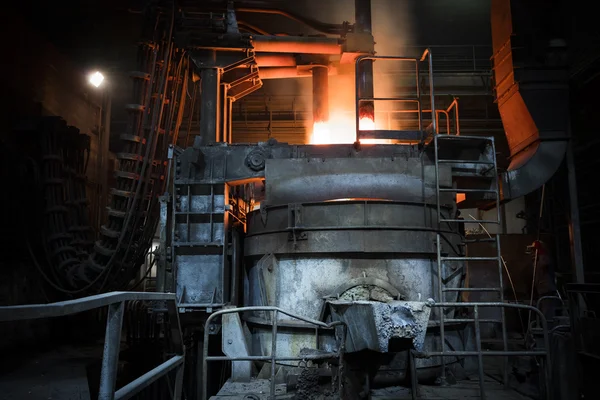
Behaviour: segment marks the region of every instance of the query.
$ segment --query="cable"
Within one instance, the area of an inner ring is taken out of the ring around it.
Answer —
[[[506,271],[513,293],[516,302],[517,301],[518,301],[515,287],[513,282],[512,277],[509,271],[506,263],[502,255],[500,257],[505,271]],[[521,315],[521,311],[522,310],[518,309],[519,317],[523,332],[524,337],[526,332]],[[479,223],[478,224],[485,232],[488,236],[489,238],[493,238],[489,232],[485,227],[483,224]],[[469,215],[473,220],[477,221],[477,219],[470,214]]]
[[[539,242],[541,233],[541,220],[542,220],[545,196],[545,183],[542,187],[542,191],[540,205],[537,230],[537,237],[535,249],[533,268],[533,273],[531,285],[530,302],[529,306],[533,306],[533,302],[535,285],[537,266],[538,262],[539,251],[538,247],[540,246]],[[528,318],[527,325],[529,328],[531,321],[531,309],[528,314]]]
[[[152,269],[156,264],[156,257],[155,257],[147,269],[144,275],[135,283],[131,286],[129,290],[132,290],[138,287],[148,276]]]

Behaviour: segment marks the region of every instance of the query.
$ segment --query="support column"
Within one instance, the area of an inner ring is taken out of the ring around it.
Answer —
[[[313,122],[325,122],[329,120],[328,74],[328,66],[316,66],[312,68],[313,83]]]
[[[124,310],[124,302],[123,302],[108,305],[108,311],[103,355],[98,399],[101,400],[113,400],[115,396],[116,383],[120,348],[120,344],[122,325]]]
[[[365,60],[360,63],[358,73],[358,93],[360,98],[370,98],[374,97],[373,82],[373,60]],[[371,0],[355,0],[355,33],[361,33],[372,34],[371,5]],[[359,107],[359,118],[371,118],[374,122],[374,103],[371,101],[362,101]]]
[[[229,103],[228,94],[229,84],[221,84],[221,88],[222,87],[220,100],[222,105],[220,118],[221,118],[220,134],[216,136],[218,142],[229,142]]]
[[[208,53],[206,66],[201,72],[201,96],[200,133],[202,146],[218,141],[219,132],[221,123],[220,118],[220,110],[221,106],[220,101],[220,84],[221,70],[215,66],[216,62],[216,51],[212,51]]]

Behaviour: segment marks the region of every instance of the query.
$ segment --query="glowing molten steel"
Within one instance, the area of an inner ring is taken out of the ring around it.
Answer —
[[[323,121],[315,122],[313,126],[313,130],[310,143],[319,145],[326,144],[352,144],[356,139],[355,124],[354,119],[346,115],[333,112],[328,122]],[[362,117],[359,122],[359,129],[362,131],[371,131],[377,129],[375,121],[366,117]],[[392,140],[376,139],[361,139],[360,143],[367,144],[391,144]]]

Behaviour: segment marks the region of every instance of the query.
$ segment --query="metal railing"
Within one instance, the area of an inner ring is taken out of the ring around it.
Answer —
[[[356,135],[356,141],[359,141],[366,136],[369,138],[378,139],[376,131],[385,132],[375,129],[371,132],[360,129],[360,107],[363,102],[375,102],[380,101],[400,103],[413,103],[417,105],[417,110],[413,110],[418,114],[418,129],[417,134],[420,138],[400,135],[403,131],[387,131],[391,136],[384,139],[405,139],[408,137],[420,141],[424,141],[423,132],[423,115],[422,99],[419,64],[427,60],[430,104],[432,119],[432,131],[437,134],[437,118],[432,116],[437,116],[435,105],[435,97],[433,81],[433,62],[431,52],[429,48],[425,49],[420,58],[403,57],[395,56],[359,56],[355,62],[355,113]],[[360,92],[360,63],[370,60],[372,61],[376,60],[395,61],[414,63],[415,84],[416,92],[414,97],[363,97]],[[393,132],[399,134],[398,137],[393,136]]]
[[[279,361],[303,361],[325,359],[338,358],[339,362],[339,367],[341,370],[343,363],[343,356],[345,349],[346,333],[346,326],[343,322],[339,321],[328,323],[297,315],[277,307],[269,306],[251,306],[220,310],[210,315],[205,322],[203,350],[202,387],[202,400],[208,400],[207,389],[207,369],[209,361],[267,361],[271,363],[270,380],[270,400],[275,400],[275,387],[276,363]],[[209,325],[216,317],[225,314],[255,311],[272,312],[271,320],[272,324],[271,345],[271,356],[247,356],[243,357],[211,356],[208,355],[209,340]],[[319,329],[333,329],[337,327],[342,327],[337,353],[318,354],[293,357],[277,357],[276,353],[277,349],[278,320],[277,318],[280,313],[315,326],[315,333],[318,338],[318,333]],[[343,383],[343,379],[339,376],[338,383],[338,390],[341,394]]]
[[[491,71],[491,63],[490,59],[493,53],[492,46],[484,45],[432,45],[428,46],[408,46],[406,49],[409,54],[421,53],[426,47],[435,52],[436,56],[433,62],[433,67],[435,71],[439,73],[456,72],[479,72],[477,71],[487,72]]]
[[[480,389],[480,398],[483,400],[487,399],[484,387],[484,376],[483,357],[503,357],[524,356],[543,357],[546,361],[543,366],[546,387],[545,390],[547,400],[552,400],[552,392],[548,387],[551,381],[551,364],[550,349],[547,322],[545,317],[539,309],[527,305],[499,302],[443,302],[439,303],[433,303],[431,307],[441,308],[440,309],[442,315],[445,308],[473,308],[473,319],[464,319],[463,321],[474,324],[476,351],[461,351],[453,350],[449,351],[443,346],[441,351],[433,352],[410,352],[411,384],[411,392],[413,400],[418,399],[418,383],[414,358],[442,357],[442,361],[445,357],[477,357],[479,385]],[[488,351],[482,349],[480,323],[488,323],[491,321],[479,319],[479,309],[482,308],[501,308],[504,316],[504,309],[509,308],[526,310],[535,313],[541,325],[543,336],[544,349],[538,350],[521,350],[509,351],[506,342],[506,338],[504,338],[504,349],[499,351]]]
[[[33,319],[58,317],[70,315],[107,306],[108,310],[98,400],[121,400],[128,399],[137,394],[145,388],[171,371],[176,370],[175,386],[173,392],[173,398],[177,400],[181,398],[184,362],[184,349],[175,294],[169,293],[134,292],[112,292],[108,293],[55,303],[11,306],[0,307],[0,322]],[[128,384],[115,391],[125,302],[130,301],[147,301],[164,302],[169,316],[173,356],[164,362]]]

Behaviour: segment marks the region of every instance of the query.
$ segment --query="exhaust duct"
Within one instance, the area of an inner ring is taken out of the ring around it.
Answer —
[[[522,196],[536,190],[552,177],[560,165],[566,152],[569,136],[568,74],[566,59],[566,46],[562,32],[556,30],[562,24],[555,24],[551,15],[543,15],[554,10],[543,0],[526,1],[492,0],[492,27],[494,76],[496,97],[510,151],[510,166],[501,178],[501,196],[504,201]]]

